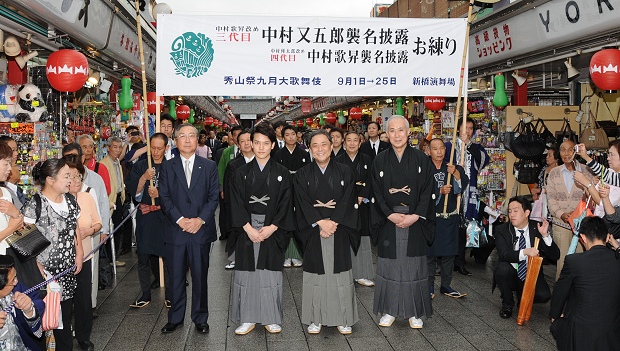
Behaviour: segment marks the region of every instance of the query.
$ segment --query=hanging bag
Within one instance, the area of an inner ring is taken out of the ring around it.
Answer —
[[[569,140],[573,141],[575,144],[579,144],[579,139],[577,135],[572,129],[570,125],[568,119],[564,118],[562,129],[555,134],[556,140],[558,146],[561,145],[564,141]]]
[[[541,162],[537,161],[529,160],[519,160],[514,163],[514,175],[516,179],[519,183],[526,184],[534,184],[538,183],[539,175],[542,169]]]
[[[539,159],[543,154],[547,146],[545,140],[538,132],[535,125],[531,122],[523,123],[521,133],[515,137],[511,144],[513,154],[519,159],[530,160]]]
[[[60,303],[62,290],[60,284],[55,280],[47,284],[47,294],[44,299],[45,305],[45,309],[44,313],[42,317],[42,327],[44,331],[52,330],[57,329],[62,329],[61,308]],[[51,274],[47,273],[47,279],[51,278]]]
[[[580,139],[587,149],[607,149],[609,144],[609,140],[605,130],[600,127],[597,123],[596,119],[590,111],[588,114],[588,118],[586,122],[586,126],[581,134]]]

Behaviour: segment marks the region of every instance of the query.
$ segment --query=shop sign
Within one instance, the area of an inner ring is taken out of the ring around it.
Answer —
[[[420,95],[457,96],[465,38],[466,19],[362,18],[298,17],[276,17],[177,15],[158,15],[157,62],[157,93],[164,95],[216,95],[377,96]]]
[[[550,1],[518,15],[471,35],[469,42],[469,69],[474,69],[479,66],[501,61],[539,51],[560,44],[568,44],[580,39],[598,35],[617,28],[620,21],[620,10],[617,5],[613,6],[610,0],[569,0],[565,1]]]
[[[34,134],[35,130],[35,124],[33,123],[4,122],[0,124],[0,130],[3,134],[7,133],[14,134]]]

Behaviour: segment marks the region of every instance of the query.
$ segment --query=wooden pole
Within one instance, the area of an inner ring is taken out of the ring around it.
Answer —
[[[462,58],[457,103],[454,120],[454,124],[452,142],[452,146],[450,156],[450,164],[454,163],[454,155],[456,146],[457,126],[457,120],[461,109],[463,96],[462,92],[464,83],[464,72],[466,68],[467,59],[469,36],[473,13],[474,0],[470,0],[468,11],[467,22],[464,44],[464,49]],[[448,196],[445,196],[444,201],[443,214],[447,214]],[[448,174],[448,176],[446,184],[451,184],[451,174]],[[463,112],[463,121],[462,126],[465,126],[466,114]],[[457,201],[457,212],[460,207],[460,201]],[[462,162],[464,157],[461,157],[461,164]],[[457,199],[460,200],[460,197]]]

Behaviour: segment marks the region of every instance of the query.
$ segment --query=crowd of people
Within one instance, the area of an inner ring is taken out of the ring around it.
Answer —
[[[229,262],[223,269],[234,269],[231,317],[237,335],[249,334],[259,324],[270,333],[279,333],[286,324],[283,313],[283,268],[296,267],[303,269],[301,319],[309,334],[319,334],[323,327],[336,327],[340,334],[351,334],[359,316],[354,284],[374,289],[373,312],[385,329],[401,318],[413,329],[423,328],[433,311],[435,276],[440,276],[439,293],[453,299],[468,296],[452,287],[452,274],[472,275],[465,267],[465,231],[461,219],[477,219],[483,210],[478,196],[477,173],[490,162],[485,149],[472,141],[476,124],[468,118],[454,144],[431,138],[415,148],[409,142],[409,121],[401,116],[390,116],[382,134],[378,122],[368,123],[365,134],[329,126],[304,133],[283,122],[259,123],[251,130],[236,126],[226,135],[197,130],[192,124],[177,124],[168,114],[161,115],[161,132],[151,135],[148,150],[137,127],[127,126],[125,140],[114,136],[106,140],[107,155],[98,161],[95,142],[90,135],[81,135],[64,145],[61,158],[45,160],[32,170],[40,191],[28,200],[16,185],[15,168],[17,144],[9,137],[0,137],[0,214],[0,347],[4,350],[42,350],[52,342],[57,350],[72,350],[73,332],[82,350],[94,350],[91,335],[98,291],[109,286],[110,265],[123,266],[122,256],[136,248],[139,285],[131,308],[143,308],[151,304],[151,290],[164,284],[168,319],[161,333],[171,333],[184,323],[188,287],[191,291],[191,319],[198,333],[209,333],[208,274],[211,242],[225,240]],[[620,141],[610,145],[607,169],[590,157],[584,145],[567,141],[547,151],[547,164],[532,192],[535,200],[544,200],[544,214],[534,219],[531,200],[519,195],[508,200],[506,221],[494,229],[498,260],[494,271],[492,288],[500,288],[501,318],[510,318],[523,292],[528,256],[542,256],[558,265],[553,292],[540,270],[534,293],[534,302],[551,302],[551,330],[561,350],[620,350],[620,282],[609,278],[620,272],[618,236],[613,234],[620,221]],[[74,266],[74,270],[58,279],[61,289],[61,327],[43,332],[44,290],[24,294],[28,288]],[[8,245],[6,238],[26,224],[34,224],[51,243],[34,258],[27,260]],[[593,216],[583,219],[578,231],[579,245],[569,223],[574,210],[586,198],[596,205]],[[121,222],[135,210],[135,239],[130,222]],[[99,252],[90,255],[92,249],[115,232]],[[450,160],[451,148],[455,148],[455,161]]]

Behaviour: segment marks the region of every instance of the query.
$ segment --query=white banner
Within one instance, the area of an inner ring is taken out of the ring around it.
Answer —
[[[466,19],[327,18],[323,17],[271,17],[158,15],[157,66],[157,93],[166,95],[321,96],[457,96],[464,46]]]

